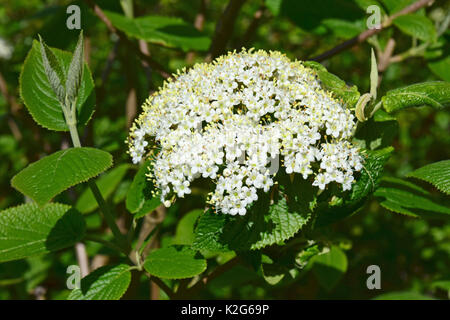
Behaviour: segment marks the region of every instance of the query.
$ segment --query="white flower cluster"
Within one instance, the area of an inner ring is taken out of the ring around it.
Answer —
[[[251,51],[230,53],[209,64],[198,64],[188,71],[179,72],[175,80],[170,80],[146,101],[143,112],[132,128],[129,140],[130,154],[135,164],[145,156],[148,143],[147,138],[151,137],[160,149],[156,156],[151,177],[159,189],[161,198],[168,205],[173,194],[181,197],[190,193],[192,181],[200,177],[212,179],[217,187],[210,194],[209,203],[222,213],[244,215],[249,205],[258,199],[258,188],[268,192],[274,182],[273,164],[279,159],[287,174],[298,173],[305,179],[313,177],[312,185],[323,189],[332,181],[342,185],[344,190],[350,190],[354,172],[362,169],[362,158],[348,140],[352,136],[355,124],[353,114],[323,89],[313,70],[306,67],[299,61],[291,61],[279,52]]]

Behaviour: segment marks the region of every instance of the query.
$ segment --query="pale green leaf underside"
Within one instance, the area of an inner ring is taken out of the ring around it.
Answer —
[[[96,270],[81,280],[81,288],[72,290],[67,300],[119,300],[127,290],[131,280],[131,276],[130,267],[126,263],[113,266],[105,266]]]
[[[119,14],[113,12],[105,11],[105,13],[115,27],[124,32],[129,36],[144,40],[148,42],[174,48],[180,48],[185,51],[194,50],[205,51],[209,49],[210,43],[210,38],[194,28],[192,25],[186,23],[181,19],[172,17],[158,16],[145,16],[131,19]]]
[[[436,108],[442,108],[450,106],[450,83],[442,81],[433,81],[431,82],[420,83],[389,91],[387,93],[382,99],[383,105],[387,112],[393,112],[405,108],[411,107],[430,106]]]
[[[0,262],[15,260],[34,255],[46,253],[62,249],[73,245],[84,237],[85,229],[85,223],[81,214],[67,205],[52,203],[46,205],[40,208],[34,203],[30,203],[5,210],[0,212]]]
[[[420,293],[411,291],[399,291],[397,292],[391,292],[382,294],[374,298],[374,300],[434,300],[434,298],[427,296],[424,295]]]
[[[84,148],[71,148],[57,152],[31,164],[12,178],[12,186],[41,205],[49,201],[55,196],[70,187],[85,181],[97,175],[105,170],[112,165],[112,156],[108,153],[99,149],[82,147]]]
[[[201,273],[206,270],[207,265],[206,260],[202,258],[199,254],[188,247],[172,246],[155,250],[149,253],[145,261],[144,266],[145,270],[152,275],[162,278],[171,279],[179,279],[190,278]]]
[[[450,160],[445,160],[427,165],[412,172],[408,174],[408,177],[412,177],[426,181],[434,185],[438,189],[446,194],[450,194]]]
[[[48,80],[43,63],[41,53],[39,41],[34,41],[31,49],[23,65],[20,78],[20,94],[28,110],[36,122],[42,126],[49,129],[59,131],[68,131],[68,126],[66,125],[61,105]],[[86,124],[89,120],[92,114],[95,103],[95,98],[94,85],[90,71],[85,63],[81,85],[79,89],[77,102],[76,106],[77,110],[77,119],[79,124]],[[72,58],[72,54],[58,49],[51,48],[66,75]]]
[[[97,185],[104,199],[108,199],[111,195],[116,189],[122,180],[130,166],[129,164],[121,164],[101,176],[96,182]],[[77,210],[84,214],[91,212],[97,208],[98,204],[90,188],[87,188],[81,195],[78,200],[75,206]]]

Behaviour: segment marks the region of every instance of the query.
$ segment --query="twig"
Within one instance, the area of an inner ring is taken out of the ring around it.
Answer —
[[[94,1],[90,0],[85,0],[89,6],[100,19],[107,27],[110,32],[115,34],[130,48],[139,56],[139,58],[147,62],[149,66],[155,70],[165,79],[172,76],[166,71],[164,67],[157,62],[150,56],[141,51],[140,47],[136,45],[125,36],[125,34],[115,28],[109,19],[98,5]]]
[[[209,3],[209,0],[200,0],[200,7],[199,11],[196,16],[194,23],[194,26],[197,30],[202,31],[204,26],[206,11],[207,4]],[[186,61],[189,65],[190,64],[194,61],[196,55],[195,51],[189,51],[186,57]]]
[[[380,32],[384,29],[390,26],[395,19],[399,17],[407,14],[412,13],[427,5],[431,4],[435,0],[420,0],[387,18],[380,28],[376,29],[372,29],[366,30],[359,34],[359,35],[340,44],[330,50],[309,60],[319,61],[319,62],[327,59],[357,44],[359,44],[365,41],[370,37]]]
[[[89,273],[89,266],[88,257],[85,245],[81,242],[77,242],[75,245],[76,255],[79,266],[80,268],[82,278],[83,277],[87,276]]]
[[[154,283],[161,289],[165,292],[170,299],[173,299],[175,296],[173,291],[160,279],[156,277],[152,276],[150,276],[150,280]]]
[[[227,44],[231,37],[236,19],[237,19],[238,13],[245,1],[246,0],[230,0],[226,8],[222,14],[216,26],[215,32],[212,40],[208,56],[205,60],[210,61],[218,56],[224,52],[226,48]]]
[[[258,10],[254,13],[253,18],[248,27],[237,48],[238,49],[240,49],[250,43],[254,36],[263,19],[264,15],[266,11],[266,7],[263,5],[261,5]]]

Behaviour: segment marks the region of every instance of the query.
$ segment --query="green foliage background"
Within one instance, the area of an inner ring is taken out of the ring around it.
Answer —
[[[414,170],[429,164],[450,158],[450,113],[443,108],[418,107],[405,109],[395,114],[397,121],[377,121],[376,117],[364,124],[368,128],[360,138],[360,142],[371,149],[392,145],[394,150],[385,167],[385,178],[374,197],[356,214],[320,229],[314,236],[329,247],[328,255],[314,256],[322,248],[312,246],[302,252],[298,260],[301,267],[293,274],[283,269],[283,259],[288,259],[286,252],[278,247],[269,248],[265,257],[246,256],[243,262],[212,280],[208,287],[187,298],[242,299],[340,299],[395,298],[432,297],[446,300],[450,291],[450,225],[447,218],[429,216],[427,202],[420,212],[414,211],[407,215],[400,215],[383,199],[383,190],[389,194],[389,188],[410,191],[398,178],[404,178]],[[0,37],[7,40],[15,49],[10,60],[0,59],[0,71],[10,95],[16,99],[17,105],[13,105],[3,93],[0,98],[0,211],[24,203],[24,196],[10,185],[11,178],[28,165],[70,144],[70,134],[44,130],[34,122],[19,98],[19,75],[26,56],[39,32],[49,46],[73,52],[80,31],[66,29],[66,7],[72,3],[81,6],[82,22],[97,99],[94,116],[80,135],[84,145],[98,148],[113,154],[115,167],[97,179],[97,184],[123,225],[129,226],[131,222],[129,211],[137,215],[144,205],[124,201],[129,187],[141,193],[142,187],[131,183],[139,167],[131,166],[125,142],[130,122],[147,96],[162,84],[163,78],[156,72],[142,66],[139,58],[113,36],[83,1],[0,0]],[[239,12],[227,49],[253,48],[282,51],[293,59],[307,60],[364,31],[367,15],[364,9],[371,4],[379,4],[384,14],[392,14],[415,1],[376,1],[366,0],[344,1],[247,0]],[[450,33],[446,29],[437,39],[435,27],[449,15],[449,4],[444,1],[435,1],[432,7],[417,11],[418,18],[409,23],[405,17],[377,35],[377,45],[384,49],[389,38],[396,39],[395,54],[408,52],[400,62],[390,64],[384,72],[377,96],[382,97],[390,90],[421,82],[441,80],[450,81],[449,42]],[[0,299],[33,299],[38,296],[36,288],[44,288],[46,299],[66,299],[70,292],[65,286],[67,265],[78,264],[73,246],[62,251],[20,260],[0,263]],[[204,60],[209,43],[226,2],[218,0],[209,0],[206,7],[202,36],[186,39],[183,32],[176,36],[158,33],[150,28],[136,28],[140,33],[127,32],[127,36],[148,40],[151,56],[171,72]],[[157,230],[157,244],[168,251],[175,250],[168,245],[192,244],[194,235],[186,231],[193,226],[204,205],[204,193],[200,192],[178,201],[169,210]],[[327,70],[366,93],[370,85],[370,44],[365,42],[342,52],[322,62]],[[163,17],[177,17],[182,28],[191,29],[201,9],[201,0],[134,0],[136,17],[151,15],[156,22]],[[85,185],[78,185],[54,197],[54,202],[72,204],[78,199],[76,207],[85,217],[87,230],[97,231],[107,228],[99,217],[97,204]],[[123,281],[130,281],[127,274],[120,273],[123,260],[110,249],[93,242],[86,242],[89,257],[111,256],[109,261],[120,265],[108,272],[118,272]],[[147,299],[152,295],[148,279],[133,273],[133,278],[124,298]],[[409,179],[447,211],[450,204],[448,197],[426,181]],[[368,290],[366,286],[366,268],[373,264],[381,266],[382,290]],[[114,15],[123,15],[119,1],[96,1],[114,22]],[[419,40],[430,43],[425,50],[411,54],[408,50]],[[126,106],[130,89],[136,92],[137,110]],[[230,253],[223,253],[211,263],[218,265],[231,258]],[[171,254],[190,258],[194,253],[181,250]],[[199,259],[193,272],[202,272],[205,260]],[[262,16],[253,32],[254,15],[259,9]],[[263,274],[253,268],[262,258]],[[146,210],[153,210],[159,203],[146,203]],[[416,30],[413,21],[426,19]],[[73,291],[70,298],[81,297],[82,293]],[[130,31],[125,22],[116,26]],[[152,268],[160,262],[156,256]],[[162,291],[156,296],[168,298]],[[412,217],[423,213],[424,219]],[[295,240],[287,246],[296,246]],[[206,259],[209,252],[202,252]]]

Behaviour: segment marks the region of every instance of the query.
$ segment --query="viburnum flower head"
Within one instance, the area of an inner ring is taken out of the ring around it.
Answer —
[[[351,189],[355,171],[361,171],[363,159],[349,141],[354,132],[355,122],[353,114],[329,93],[321,87],[321,83],[312,69],[306,67],[299,61],[292,61],[279,52],[245,51],[239,53],[233,52],[218,58],[214,62],[198,64],[187,71],[183,70],[173,79],[166,81],[161,89],[149,97],[143,106],[144,110],[133,126],[128,141],[130,154],[134,163],[138,163],[146,156],[150,140],[159,150],[154,159],[153,169],[149,176],[158,188],[162,202],[168,205],[174,196],[183,197],[191,192],[191,183],[199,177],[210,179],[215,183],[215,189],[210,194],[208,201],[219,212],[234,215],[244,215],[250,205],[258,199],[258,189],[268,193],[274,182],[279,158],[281,169],[288,174],[297,173],[322,190],[331,182],[342,185],[343,190]]]

